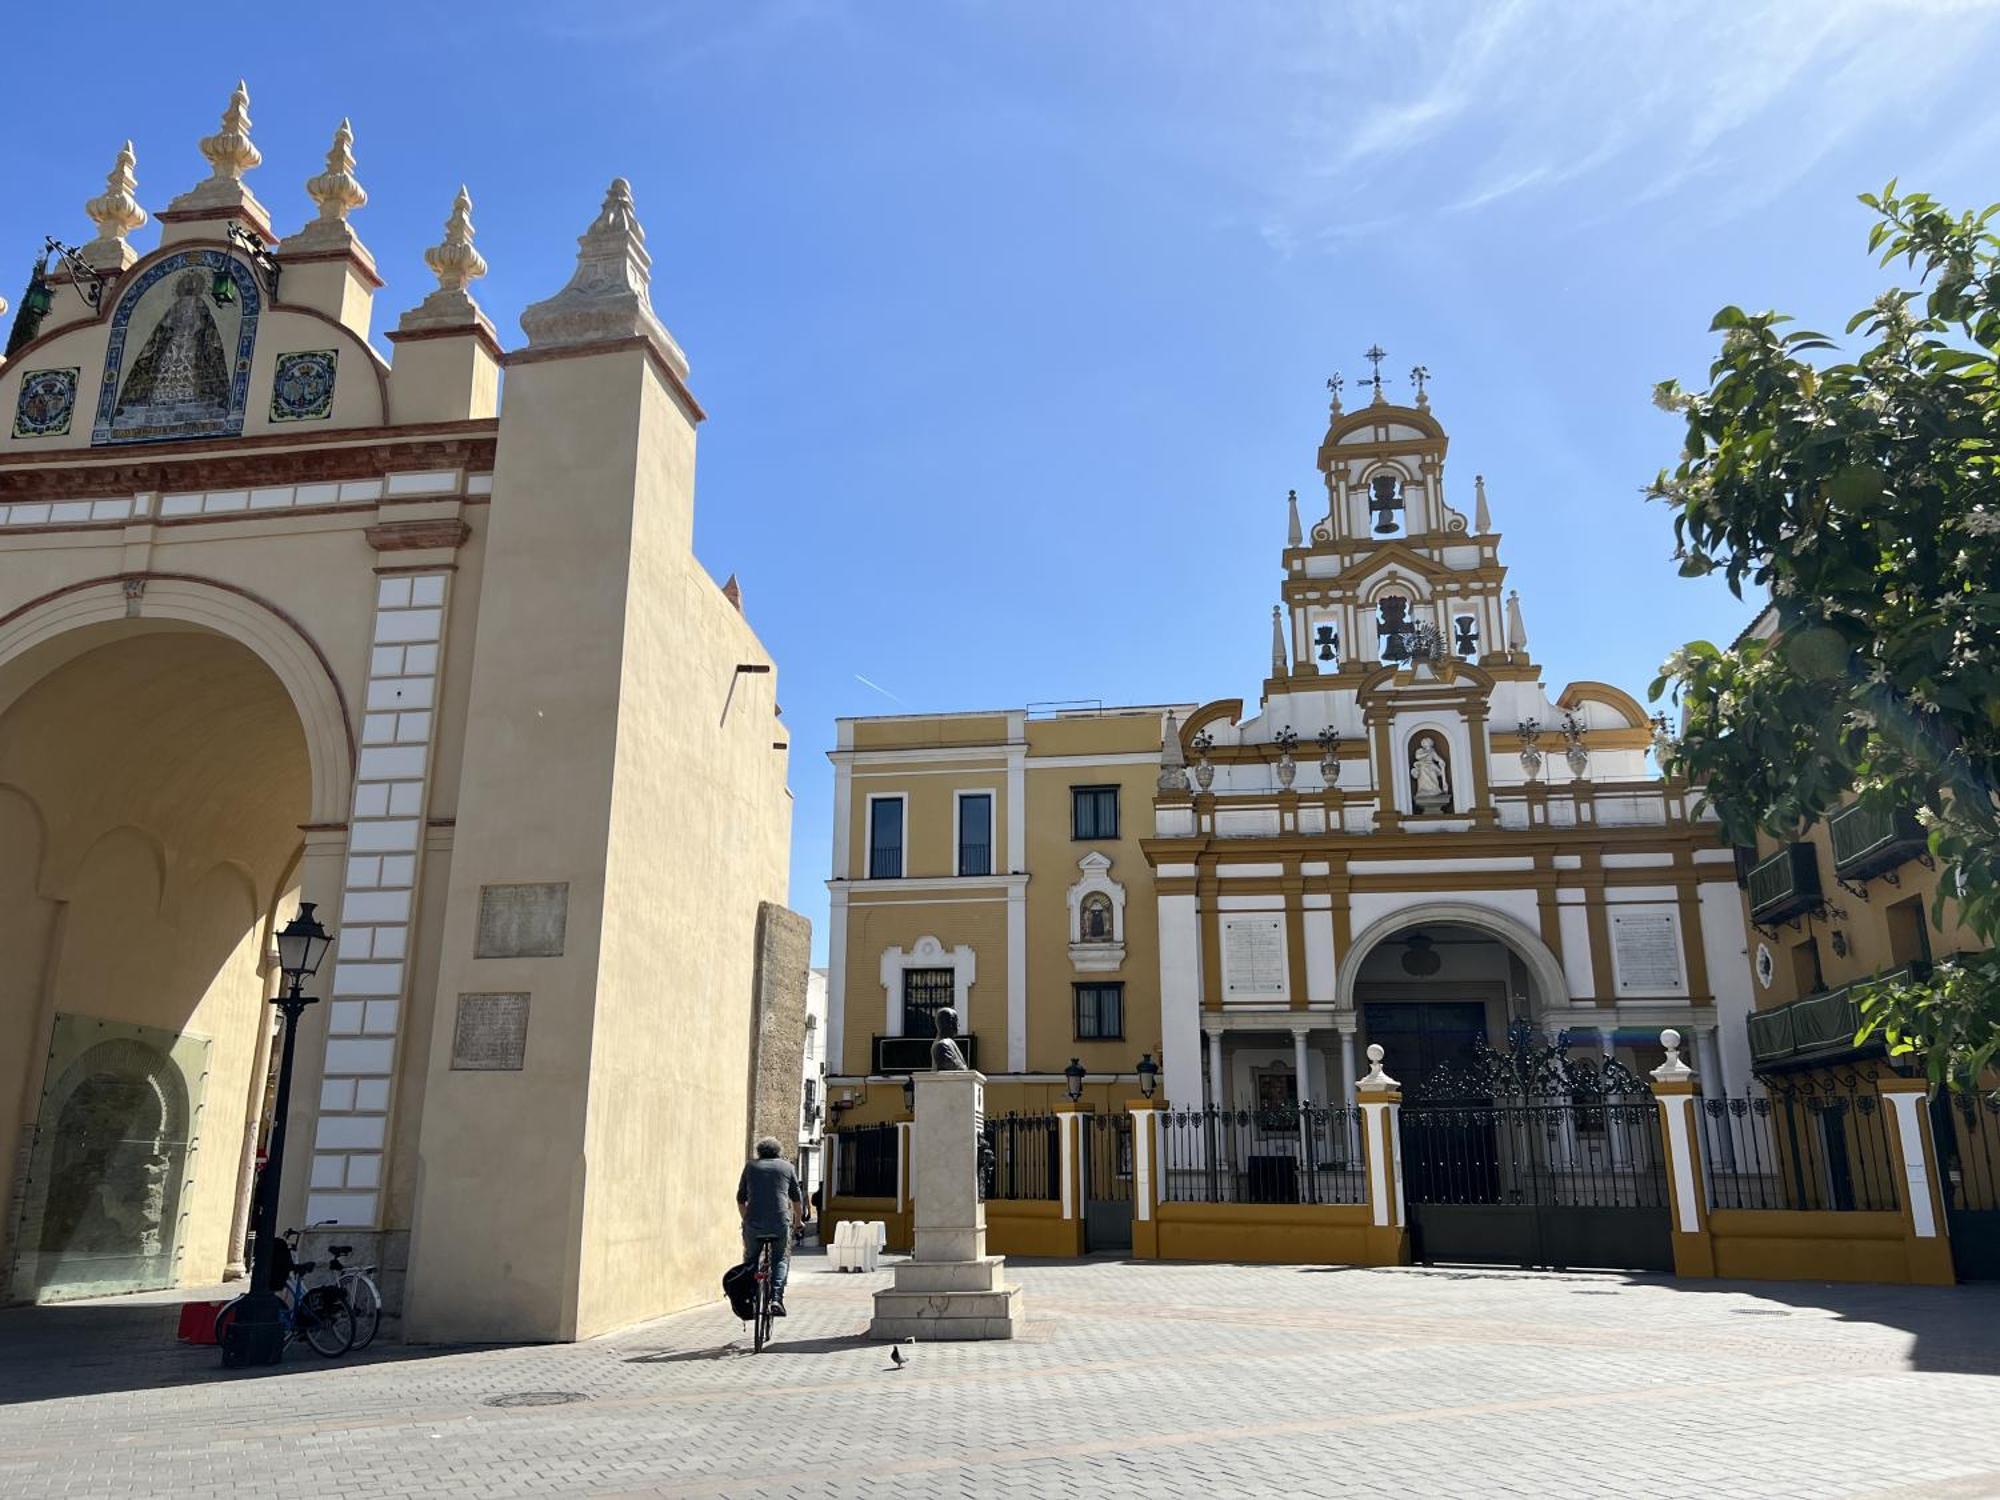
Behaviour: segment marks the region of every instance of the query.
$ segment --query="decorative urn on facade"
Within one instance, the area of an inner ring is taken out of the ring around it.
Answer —
[[[1328,789],[1339,785],[1339,753],[1341,737],[1338,731],[1330,725],[1320,731],[1317,738],[1321,751],[1320,767],[1323,783]]]
[[[1566,742],[1565,759],[1574,777],[1585,777],[1589,767],[1589,753],[1583,742],[1585,729],[1582,719],[1572,710],[1565,713],[1562,731]]]
[[[1281,753],[1276,769],[1277,778],[1282,789],[1290,789],[1295,779],[1297,768],[1294,753],[1299,738],[1295,730],[1288,726],[1274,736],[1274,742],[1279,748]]]
[[[1198,759],[1193,772],[1195,781],[1202,792],[1208,792],[1214,779],[1215,771],[1209,753],[1213,745],[1212,737],[1204,731],[1197,734],[1190,743],[1197,753]]]
[[[1518,722],[1517,733],[1521,741],[1520,760],[1528,780],[1534,780],[1542,768],[1544,756],[1538,745],[1541,729],[1540,721],[1530,718]]]

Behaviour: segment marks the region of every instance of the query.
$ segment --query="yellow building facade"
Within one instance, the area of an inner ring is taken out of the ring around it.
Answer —
[[[129,143],[87,213],[99,232],[35,278],[0,370],[0,911],[0,1154],[10,1186],[0,1237],[6,1296],[28,1300],[217,1281],[240,1259],[269,1094],[274,932],[304,899],[337,934],[299,1031],[280,1225],[328,1224],[385,1266],[385,1292],[417,1339],[570,1339],[706,1300],[736,1244],[727,1206],[745,1144],[761,945],[786,892],[790,802],[771,657],[691,550],[697,404],[686,359],[651,307],[649,260],[628,185],[616,180],[580,240],[575,276],[522,315],[526,343],[509,350],[467,289],[484,270],[463,188],[427,261],[437,284],[387,332],[393,364],[369,343],[381,273],[349,219],[365,202],[346,121],[307,190],[314,217],[283,237],[245,179],[259,162],[242,87],[201,149],[211,173],[161,211],[154,249],[129,242],[146,221]]]
[[[1649,769],[1654,725],[1629,693],[1595,682],[1548,689],[1506,574],[1483,480],[1446,486],[1447,436],[1420,390],[1414,405],[1391,404],[1376,384],[1372,402],[1333,410],[1316,455],[1317,478],[1272,525],[1283,538],[1270,655],[1255,702],[1211,697],[1158,706],[1042,713],[1023,710],[842,719],[837,726],[829,968],[829,1098],[847,1124],[897,1117],[900,1076],[924,1065],[932,1013],[952,1003],[990,1085],[988,1113],[1040,1111],[1065,1097],[1065,1068],[1081,1065],[1085,1103],[1115,1112],[1134,1096],[1143,1055],[1162,1068],[1161,1097],[1177,1107],[1353,1103],[1362,1049],[1379,1041],[1406,1088],[1519,1021],[1650,1067],[1662,1026],[1686,1032],[1702,1074],[1742,1087],[1748,1076],[1749,954],[1733,859],[1684,787]]]

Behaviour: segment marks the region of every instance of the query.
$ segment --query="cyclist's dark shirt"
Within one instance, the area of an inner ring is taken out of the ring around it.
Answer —
[[[736,1201],[749,1207],[744,1221],[751,1229],[776,1234],[788,1234],[791,1224],[790,1204],[800,1202],[802,1197],[795,1170],[790,1163],[781,1158],[757,1158],[746,1164],[739,1181]]]

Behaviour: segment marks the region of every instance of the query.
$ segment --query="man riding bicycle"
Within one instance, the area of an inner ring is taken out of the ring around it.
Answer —
[[[756,1263],[760,1239],[773,1239],[771,1276],[772,1316],[785,1317],[784,1293],[788,1275],[794,1227],[802,1218],[803,1199],[795,1168],[782,1158],[780,1141],[768,1136],[756,1142],[754,1158],[746,1164],[740,1177],[736,1198],[741,1218],[745,1265]]]

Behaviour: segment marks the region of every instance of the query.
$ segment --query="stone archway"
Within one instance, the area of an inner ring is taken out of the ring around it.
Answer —
[[[1403,931],[1428,925],[1455,925],[1473,928],[1494,937],[1523,961],[1533,982],[1535,1015],[1539,1019],[1567,1004],[1569,992],[1561,962],[1535,932],[1518,919],[1498,909],[1473,902],[1420,900],[1382,915],[1354,936],[1338,965],[1335,999],[1336,1010],[1349,1013],[1354,1010],[1356,985],[1362,964],[1377,945]]]
[[[300,688],[236,633],[173,617],[120,616],[56,628],[52,619],[1,628],[0,703],[0,836],[8,840],[9,867],[0,890],[0,1150],[13,1189],[0,1222],[0,1265],[12,1258],[11,1295],[60,1296],[219,1279],[241,1250],[237,1229],[249,1138],[262,1114],[269,1025],[267,953],[274,909],[295,880],[304,828],[321,806],[325,776],[346,774],[345,728],[330,750],[298,707]],[[85,1066],[85,1046],[118,1043]]]

